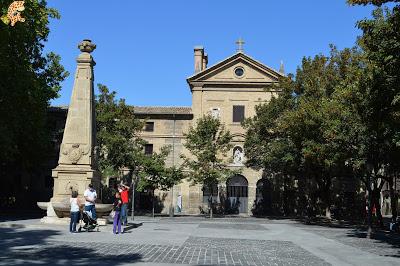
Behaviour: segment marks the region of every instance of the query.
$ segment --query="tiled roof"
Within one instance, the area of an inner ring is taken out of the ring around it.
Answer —
[[[47,109],[50,111],[56,112],[59,111],[68,111],[68,105],[62,105],[58,106],[51,106]]]
[[[192,110],[191,107],[173,107],[153,106],[134,106],[134,113],[137,114],[173,114],[188,115],[192,114]],[[49,111],[68,111],[69,106],[67,105],[63,105],[61,106],[51,106],[49,107]]]
[[[134,106],[134,113],[137,114],[174,114],[187,115],[192,114],[192,108],[190,107],[172,107],[152,106]]]

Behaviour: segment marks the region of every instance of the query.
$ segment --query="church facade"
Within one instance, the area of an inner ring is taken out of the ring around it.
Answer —
[[[236,208],[236,212],[244,215],[251,214],[251,210],[259,195],[257,187],[261,185],[262,172],[245,167],[246,156],[243,146],[246,132],[241,123],[244,119],[255,115],[255,106],[269,101],[279,90],[271,90],[271,84],[276,84],[279,78],[284,74],[269,67],[257,61],[246,54],[239,48],[236,53],[212,66],[208,66],[208,56],[205,52],[203,47],[194,47],[194,74],[186,79],[192,95],[192,106],[182,107],[135,107],[135,115],[139,118],[146,120],[146,125],[140,136],[148,142],[145,148],[146,153],[157,151],[166,145],[172,146],[172,151],[167,160],[168,165],[178,165],[182,163],[181,154],[190,155],[184,147],[184,134],[196,120],[206,114],[210,114],[218,118],[233,135],[233,149],[227,154],[232,158],[227,158],[232,162],[229,166],[233,169],[241,168],[241,174],[229,178],[226,183],[218,184],[213,191],[205,190],[201,184],[192,184],[186,181],[176,186],[168,192],[155,192],[162,204],[161,213],[168,213],[171,207],[183,214],[197,214],[208,211],[208,199],[211,192],[218,204],[223,198],[232,207]]]

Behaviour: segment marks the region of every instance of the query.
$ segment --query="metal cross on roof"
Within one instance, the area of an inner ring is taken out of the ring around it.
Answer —
[[[236,41],[237,47],[238,45],[237,50],[238,54],[239,52],[243,52],[244,50],[243,51],[243,46],[245,43],[243,39],[241,38],[240,38]]]

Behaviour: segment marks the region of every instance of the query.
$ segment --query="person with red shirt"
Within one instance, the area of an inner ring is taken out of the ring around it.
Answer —
[[[127,224],[127,214],[129,199],[129,191],[130,187],[126,184],[122,184],[122,182],[119,187],[119,191],[121,195],[122,204],[121,209],[121,217],[122,223],[125,227]]]

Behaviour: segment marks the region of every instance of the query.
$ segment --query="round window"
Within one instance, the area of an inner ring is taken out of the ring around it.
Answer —
[[[242,77],[244,74],[244,69],[241,67],[239,67],[235,69],[235,75],[239,77]]]

